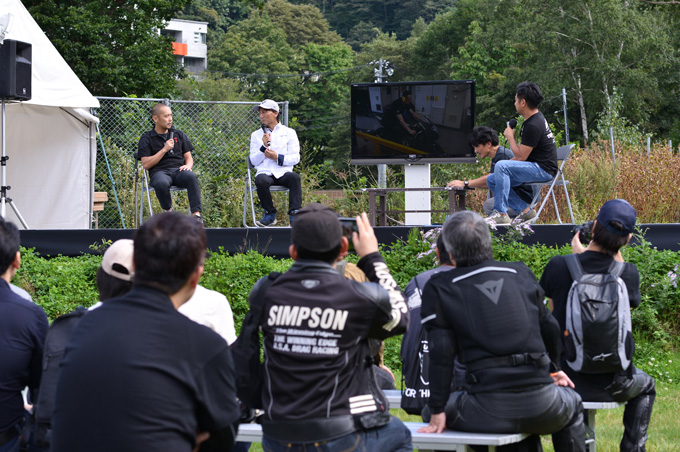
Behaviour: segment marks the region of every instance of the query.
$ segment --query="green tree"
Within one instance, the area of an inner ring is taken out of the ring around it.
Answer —
[[[249,9],[249,3],[256,3],[253,1],[248,2],[240,0],[193,0],[181,11],[178,13],[177,18],[182,19],[203,21],[208,22],[211,31],[219,33],[227,31],[228,27],[247,17]]]
[[[85,85],[94,95],[111,96],[135,95],[166,96],[172,94],[176,78],[183,73],[176,63],[169,38],[159,35],[158,30],[185,5],[186,0],[171,1],[167,0],[143,0],[136,2],[113,1],[109,0],[76,2],[65,0],[24,0],[24,4],[60,53]]]
[[[309,5],[294,5],[284,0],[271,0],[266,5],[264,9],[272,21],[276,26],[281,27],[286,36],[286,40],[290,46],[297,48],[309,43],[324,44],[335,44],[341,42],[342,38],[334,31],[331,30],[328,22],[317,7]]]

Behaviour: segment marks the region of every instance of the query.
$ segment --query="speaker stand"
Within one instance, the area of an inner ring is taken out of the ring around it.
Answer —
[[[6,121],[5,98],[2,98],[1,125],[2,141],[1,139],[0,174],[0,215],[4,220],[6,217],[6,204],[9,204],[17,217],[25,229],[29,229],[28,226],[12,199],[7,197],[7,191],[12,188],[6,184],[6,171],[7,161],[9,158],[6,154]]]

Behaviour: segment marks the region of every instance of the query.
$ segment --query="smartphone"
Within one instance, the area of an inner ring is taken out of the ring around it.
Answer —
[[[352,242],[353,232],[358,232],[356,218],[344,217],[340,217],[339,220],[341,224],[343,236],[347,238],[349,243],[348,251],[354,251],[353,240]]]

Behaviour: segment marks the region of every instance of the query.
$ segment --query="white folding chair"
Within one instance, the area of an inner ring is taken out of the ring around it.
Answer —
[[[255,168],[250,160],[250,156],[246,156],[246,163],[247,167],[246,171],[245,186],[243,205],[243,225],[247,228],[253,228],[262,227],[257,224],[256,218],[254,196],[257,190],[253,183],[253,180],[250,172]],[[287,187],[278,185],[269,186],[270,192],[288,192],[289,190]],[[248,211],[250,211],[252,220],[252,225],[248,225],[247,217]],[[250,200],[248,203],[248,196]]]
[[[135,159],[134,180],[135,187],[134,190],[135,201],[134,199],[135,217],[135,227],[138,228],[143,221],[144,209],[144,201],[146,200],[148,207],[149,215],[153,215],[153,210],[150,193],[154,192],[154,188],[149,185],[147,171],[141,165],[141,159],[138,154],[138,151],[133,154]],[[186,191],[188,189],[172,185],[170,188],[170,193]],[[189,208],[189,214],[191,214],[190,207]]]
[[[550,186],[535,216],[530,223],[535,223],[538,219],[548,199],[552,197],[553,203],[559,224],[563,224],[560,215],[556,200],[554,189],[557,185],[563,187],[565,194],[571,220],[571,224],[575,224],[574,216],[567,187],[570,182],[566,180],[563,173],[563,169],[569,157],[571,150],[575,147],[574,143],[557,148],[557,153],[558,171],[552,180],[545,182],[529,184],[540,187],[535,197],[532,201],[531,206],[535,205],[540,197],[540,189],[544,186]]]

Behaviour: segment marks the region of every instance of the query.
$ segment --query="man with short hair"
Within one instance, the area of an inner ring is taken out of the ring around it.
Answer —
[[[230,451],[233,445],[240,412],[236,402],[233,361],[227,343],[213,331],[194,322],[176,310],[193,295],[202,272],[206,246],[206,236],[202,225],[187,216],[174,212],[155,214],[137,230],[134,239],[134,256],[135,272],[133,289],[123,296],[109,300],[79,321],[69,341],[58,377],[53,424],[52,451],[57,452],[87,451],[118,452],[189,452],[207,438],[217,450]]]
[[[618,373],[586,373],[573,371],[563,356],[563,368],[574,383],[576,391],[587,401],[626,402],[623,419],[624,432],[620,445],[621,452],[634,452],[645,451],[648,428],[656,393],[654,379],[641,370],[630,364],[630,368]],[[572,240],[572,250],[576,255],[585,274],[597,274],[608,273],[613,261],[625,262],[619,250],[629,242],[635,229],[636,215],[635,209],[624,199],[615,199],[606,202],[601,208],[593,225],[592,238],[587,247],[582,246],[578,232]],[[565,256],[555,256],[548,262],[540,280],[554,315],[558,322],[562,331],[566,331],[567,303],[569,291],[573,282]],[[620,277],[626,285],[631,308],[636,308],[641,303],[639,272],[633,263],[625,263]]]
[[[180,130],[173,128],[173,117],[171,108],[163,103],[156,103],[152,109],[152,119],[155,125],[152,130],[143,134],[139,141],[138,148],[138,155],[144,169],[149,171],[150,177],[149,183],[154,189],[162,210],[172,211],[172,200],[170,189],[172,185],[187,189],[191,214],[198,222],[203,223],[201,215],[201,192],[197,177],[193,171],[194,161],[191,153],[194,149],[193,145],[185,133]]]
[[[300,146],[296,132],[279,122],[279,105],[271,99],[267,99],[254,108],[258,113],[262,123],[261,128],[251,133],[250,146],[250,161],[257,170],[255,180],[257,191],[261,206],[264,210],[264,217],[257,221],[258,225],[266,227],[276,224],[276,209],[273,202],[269,187],[273,185],[280,185],[289,188],[289,207],[288,214],[292,225],[295,213],[300,209],[302,201],[301,184],[299,175],[293,172],[293,168],[300,160]]]
[[[422,293],[427,283],[433,275],[453,269],[454,266],[444,245],[443,236],[440,231],[436,241],[436,253],[439,266],[419,274],[410,280],[405,289],[404,294],[409,308],[410,318],[409,327],[402,340],[401,351],[402,369],[404,380],[405,388],[402,398],[402,407],[411,414],[420,414],[427,398],[427,394],[415,394],[415,386],[429,387],[429,370],[426,365],[429,361],[429,352],[427,359],[424,355],[429,348],[427,334],[422,329],[421,319]],[[453,374],[457,374],[454,379],[454,386],[458,386],[462,383],[464,375],[464,368],[457,361]],[[420,383],[415,379],[421,378]]]
[[[511,160],[505,160],[497,163],[493,173],[487,179],[487,186],[494,191],[494,210],[488,218],[498,224],[510,224],[511,220],[508,214],[508,208],[512,208],[517,213],[520,220],[525,221],[534,218],[536,214],[530,208],[529,204],[519,196],[513,188],[526,183],[543,182],[553,179],[558,172],[557,157],[557,151],[554,136],[545,118],[538,108],[543,99],[540,89],[534,82],[522,82],[516,87],[515,106],[516,110],[525,120],[522,126],[521,144],[517,144],[514,134],[515,130],[508,125],[504,132],[514,156]]]
[[[482,217],[472,211],[459,211],[447,220],[443,228],[444,243],[455,269],[432,276],[423,291],[421,314],[423,327],[428,330],[430,361],[430,394],[428,405],[431,416],[428,426],[422,428],[420,432],[439,433],[446,428],[465,431],[496,433],[528,433],[533,435],[552,434],[556,452],[585,451],[585,437],[581,397],[568,386],[574,386],[564,372],[559,370],[560,332],[556,321],[544,305],[544,294],[530,269],[521,262],[508,263],[493,260],[492,243],[488,225]],[[466,389],[451,394],[451,382],[455,357],[466,366]],[[534,436],[529,441],[539,441]]]
[[[21,261],[19,232],[15,225],[0,218],[0,452],[13,452],[19,449],[20,434],[26,414],[22,392],[25,387],[29,388],[31,394],[36,395],[41,377],[41,365],[44,341],[48,326],[48,321],[45,313],[41,307],[15,293],[10,287],[10,282],[20,267]]]
[[[510,149],[500,146],[497,132],[491,128],[483,126],[479,126],[474,128],[469,138],[469,143],[473,148],[474,152],[481,158],[491,158],[489,173],[477,178],[463,181],[459,180],[453,180],[447,183],[447,187],[458,188],[471,188],[488,189],[487,178],[494,173],[496,164],[500,161],[514,159],[514,154]],[[529,203],[532,202],[535,192],[538,191],[538,187],[525,185],[512,188],[521,199]],[[484,214],[488,216],[493,212],[494,201],[494,191],[490,190],[489,195],[483,205]],[[509,207],[508,212],[511,217],[517,216],[516,212]]]
[[[241,368],[259,357],[259,332],[261,328],[264,345],[264,389],[262,393],[253,392],[255,384],[250,382],[242,392],[241,400],[258,400],[265,411],[262,424],[264,449],[270,451],[301,451],[313,449],[325,452],[353,450],[411,452],[412,448],[410,433],[400,420],[389,414],[389,405],[384,395],[376,386],[367,338],[382,339],[403,333],[408,322],[408,310],[400,291],[378,251],[378,243],[365,213],[357,218],[358,233],[353,234],[354,249],[361,258],[358,264],[371,282],[361,283],[344,278],[333,268],[338,256],[347,249],[348,241],[343,235],[338,216],[329,208],[320,204],[310,204],[299,211],[292,226],[290,253],[295,263],[288,271],[272,280],[272,276],[259,280],[251,291],[249,311],[235,346],[250,352],[235,364]]]

